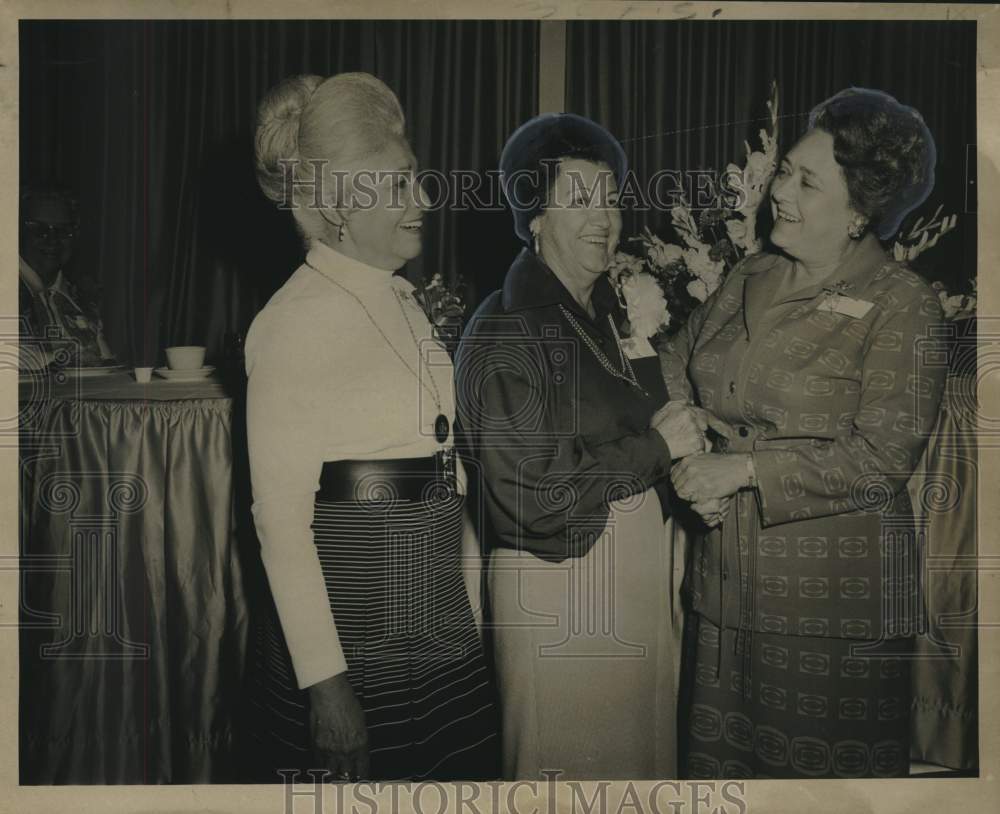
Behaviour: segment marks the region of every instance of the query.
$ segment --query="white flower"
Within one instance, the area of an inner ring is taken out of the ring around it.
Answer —
[[[772,170],[771,162],[765,154],[755,151],[748,153],[747,163],[744,172],[744,176],[748,187],[757,190],[763,189],[769,181]]]
[[[734,218],[725,222],[725,225],[729,239],[735,245],[742,248],[746,248],[746,242],[748,233],[746,221]]]
[[[758,133],[764,149],[763,151],[765,156],[773,163],[774,163],[777,153],[777,138],[770,136],[763,128]]]
[[[709,296],[709,292],[705,283],[701,280],[696,278],[688,283],[687,287],[687,292],[694,298],[703,303]]]
[[[648,257],[653,265],[659,268],[664,268],[669,265],[683,259],[683,250],[678,246],[674,244],[669,244],[655,236],[651,236],[647,246]]]
[[[977,281],[975,277],[970,283],[972,294],[963,294],[951,295],[942,282],[936,281],[930,285],[938,297],[943,311],[943,315],[946,320],[959,320],[975,316],[978,302],[977,293]]]
[[[971,297],[966,295],[941,296],[941,303],[945,319],[950,320],[963,319],[975,314],[977,302],[975,297]]]
[[[664,328],[669,322],[670,317],[663,291],[654,277],[645,271],[622,279],[622,289],[625,299],[632,337],[650,338]]]
[[[685,261],[688,269],[692,275],[703,282],[711,293],[718,287],[725,269],[724,261],[711,259],[708,248],[699,250],[691,249],[685,251]]]
[[[614,256],[608,268],[608,273],[610,278],[613,283],[617,284],[621,275],[624,274],[628,276],[637,274],[643,271],[644,265],[644,261],[641,257],[637,257],[626,252],[618,251]]]
[[[677,205],[671,211],[671,220],[674,227],[682,234],[686,237],[689,235],[696,235],[698,232],[697,226],[687,206],[683,205]]]

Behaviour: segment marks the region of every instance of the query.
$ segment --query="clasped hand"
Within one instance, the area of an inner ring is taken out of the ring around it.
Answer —
[[[711,446],[707,436],[708,428],[728,439],[732,429],[729,424],[703,408],[677,401],[669,402],[654,415],[652,424],[660,433],[670,448],[672,459],[684,459],[675,466],[672,475],[678,495],[691,502],[692,509],[699,514],[707,526],[713,527],[721,523],[727,512],[732,492],[725,494],[701,494],[701,490],[687,494],[681,494],[677,488],[675,474],[680,466],[704,457]],[[693,472],[700,482],[700,467],[696,467]]]
[[[691,502],[693,509],[698,512],[709,525],[715,525],[708,520],[727,509],[731,496],[748,484],[747,470],[743,463],[744,455],[703,453],[688,457],[676,464],[671,471],[671,479],[678,497]]]
[[[702,408],[679,401],[671,401],[657,411],[650,423],[661,435],[670,449],[671,458],[675,460],[710,449],[710,444],[707,438],[707,430],[711,429],[721,435],[729,437],[731,428],[729,424],[708,411]]]

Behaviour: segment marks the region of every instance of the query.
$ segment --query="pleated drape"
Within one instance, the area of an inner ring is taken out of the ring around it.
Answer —
[[[254,314],[302,259],[302,249],[287,213],[278,212],[258,191],[253,171],[252,140],[256,106],[266,90],[288,75],[366,71],[376,74],[398,93],[408,120],[408,132],[420,165],[442,171],[495,169],[506,135],[534,113],[537,103],[538,22],[528,21],[25,21],[21,28],[21,176],[27,182],[60,181],[80,197],[82,222],[75,267],[102,283],[106,333],[116,353],[128,362],[159,362],[167,344],[207,344],[212,362],[229,331],[245,332]],[[505,212],[468,212],[445,205],[426,217],[425,252],[405,270],[412,281],[438,270],[451,279],[461,272],[471,280],[473,299],[481,276],[491,290],[517,250]]]

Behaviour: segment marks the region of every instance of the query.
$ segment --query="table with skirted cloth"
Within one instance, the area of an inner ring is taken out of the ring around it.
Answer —
[[[20,382],[21,525],[20,774],[21,784],[119,784],[231,782],[235,779],[237,738],[233,733],[241,696],[247,629],[247,614],[234,518],[233,401],[219,381],[137,383],[123,372],[86,379],[39,374]]]

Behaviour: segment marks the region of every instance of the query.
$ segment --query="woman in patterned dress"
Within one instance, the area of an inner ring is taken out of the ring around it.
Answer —
[[[917,539],[906,487],[935,420],[946,371],[928,345],[941,316],[937,298],[918,276],[886,255],[879,241],[895,234],[904,215],[926,198],[932,188],[936,148],[919,113],[876,91],[849,88],[813,109],[808,130],[784,157],[770,188],[773,251],[746,258],[660,355],[672,397],[686,396],[735,426],[713,452],[690,457],[672,469],[673,484],[682,499],[733,498],[722,525],[696,542],[687,582],[693,607],[686,641],[681,735],[683,777],[827,777],[906,776],[909,764],[909,661],[919,614]]]

